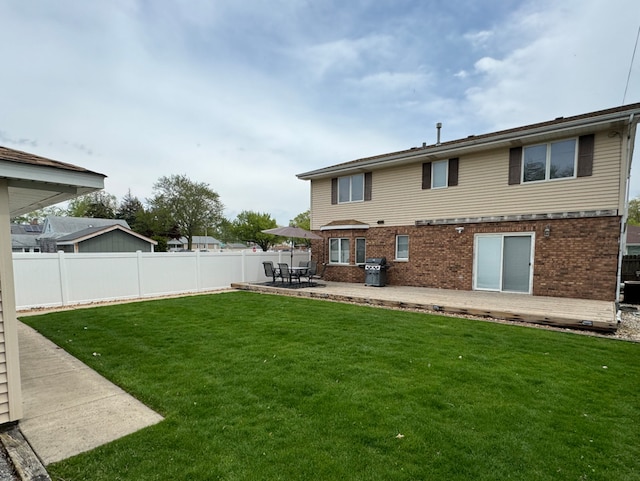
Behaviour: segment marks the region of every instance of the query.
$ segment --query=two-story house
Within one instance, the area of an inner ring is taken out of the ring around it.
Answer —
[[[486,290],[614,301],[618,296],[630,170],[640,103],[466,138],[352,161],[299,174],[298,178],[311,181],[311,229],[324,238],[313,242],[313,258],[326,265],[325,278],[334,281],[363,282],[363,270],[359,268],[368,257],[386,257],[391,266],[386,276],[389,284],[464,290]]]

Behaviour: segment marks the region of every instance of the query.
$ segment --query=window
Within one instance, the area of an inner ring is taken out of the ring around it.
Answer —
[[[571,178],[575,176],[577,155],[576,143],[576,139],[571,139],[552,143],[532,146],[523,148],[523,182],[530,182],[564,178]]]
[[[366,242],[365,238],[356,238],[356,264],[364,264],[366,261]]]
[[[343,238],[333,238],[329,240],[329,257],[330,263],[337,264],[349,264],[349,239]]]
[[[339,177],[338,180],[338,203],[355,202],[364,201],[364,174],[356,174],[351,176]]]
[[[445,159],[445,161],[432,162],[432,188],[441,188],[447,186],[448,163]]]
[[[508,185],[517,185],[523,182],[541,181],[547,179],[588,177],[593,175],[593,169],[595,146],[595,134],[588,134],[572,140],[550,144],[528,147],[528,157],[523,156],[523,146],[513,147],[509,150],[509,162]],[[522,167],[528,158],[529,162],[529,169]],[[577,155],[571,156],[571,147],[575,152],[577,148]],[[573,173],[567,175],[573,166]]]
[[[331,179],[331,204],[334,205],[344,203],[368,201],[372,201],[372,172],[367,172],[341,177],[335,177]]]
[[[395,256],[396,260],[408,260],[409,256],[409,235],[396,235],[396,254]]]
[[[422,164],[422,190],[434,189],[450,187],[459,185],[458,184],[459,158],[450,158],[452,159],[432,162],[427,162]]]

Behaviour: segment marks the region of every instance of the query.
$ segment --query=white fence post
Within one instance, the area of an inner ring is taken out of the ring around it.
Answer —
[[[68,303],[68,297],[69,297],[67,280],[68,280],[66,265],[65,260],[64,251],[58,251],[58,261],[60,281],[61,297],[61,302],[62,306],[66,306]]]
[[[241,254],[241,282],[245,282],[246,276],[246,272],[245,274],[246,268],[246,255],[245,250],[242,250]]]
[[[201,258],[199,249],[198,248],[195,252],[196,256],[195,268],[196,284],[196,291],[199,292],[201,291]]]
[[[138,297],[142,297],[143,293],[142,276],[142,252],[143,251],[140,250],[136,251],[137,256],[136,257],[137,264],[136,268],[137,276],[137,285],[138,291],[137,293]]]

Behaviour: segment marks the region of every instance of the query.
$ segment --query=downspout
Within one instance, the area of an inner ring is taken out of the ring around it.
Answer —
[[[616,300],[617,320],[620,324],[620,312],[619,308],[621,287],[622,282],[621,278],[622,270],[622,264],[626,242],[626,235],[628,215],[628,211],[630,184],[630,178],[634,145],[632,144],[632,137],[635,142],[635,127],[634,122],[638,122],[635,118],[635,114],[631,112],[629,119],[629,130],[627,135],[626,158],[626,165],[627,169],[624,196],[624,204],[621,221],[620,230],[620,234],[616,286]]]

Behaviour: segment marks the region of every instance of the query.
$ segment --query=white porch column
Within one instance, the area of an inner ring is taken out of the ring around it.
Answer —
[[[23,414],[19,354],[17,328],[17,322],[11,241],[9,203],[7,179],[0,179],[0,322],[3,328],[4,338],[0,344],[0,353],[4,353],[5,361],[0,361],[0,423],[15,421],[21,418]],[[6,372],[6,380],[2,379],[2,371]]]

